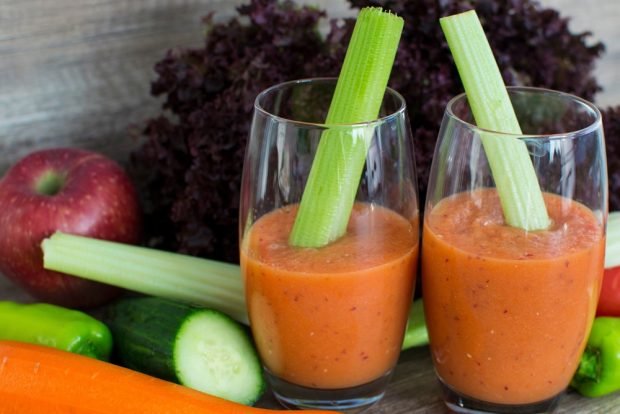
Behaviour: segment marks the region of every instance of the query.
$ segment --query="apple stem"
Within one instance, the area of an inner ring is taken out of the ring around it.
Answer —
[[[53,171],[48,171],[41,175],[36,182],[35,186],[35,190],[37,194],[45,195],[50,196],[54,196],[63,188],[66,178],[63,174]]]

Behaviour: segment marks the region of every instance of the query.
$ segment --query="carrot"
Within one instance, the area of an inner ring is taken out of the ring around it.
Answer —
[[[134,413],[167,414],[274,414],[283,411],[250,407],[222,399],[102,361],[43,346],[10,341],[0,341],[0,414],[58,414],[62,413],[83,414],[130,414]],[[304,414],[329,414],[325,411],[305,411]]]

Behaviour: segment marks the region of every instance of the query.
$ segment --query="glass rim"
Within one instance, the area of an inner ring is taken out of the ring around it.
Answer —
[[[546,88],[527,86],[507,86],[508,92],[518,91],[534,93],[542,95],[546,94],[553,95],[564,98],[577,103],[586,108],[594,114],[594,119],[586,126],[577,130],[558,133],[537,134],[513,133],[500,132],[488,129],[481,128],[462,119],[454,113],[453,106],[458,102],[467,98],[466,93],[462,93],[451,98],[446,106],[446,114],[451,118],[469,129],[479,133],[488,133],[513,137],[524,140],[533,139],[544,139],[551,140],[571,138],[589,134],[599,129],[602,125],[602,114],[596,105],[589,101],[573,94]]]
[[[329,124],[291,119],[277,115],[266,109],[260,103],[261,99],[277,90],[298,85],[302,85],[321,82],[327,83],[331,82],[336,83],[337,77],[316,77],[314,78],[305,78],[282,82],[271,86],[260,92],[255,99],[254,104],[254,110],[281,123],[289,123],[307,127],[322,128],[340,128],[344,127],[357,128],[363,128],[385,123],[394,118],[406,112],[407,105],[403,96],[398,92],[390,87],[386,87],[386,92],[395,97],[399,103],[398,108],[388,114],[370,121],[353,123],[337,123]]]

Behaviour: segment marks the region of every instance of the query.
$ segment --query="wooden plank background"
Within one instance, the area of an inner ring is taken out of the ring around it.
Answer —
[[[201,17],[216,10],[216,19],[228,19],[240,1],[208,0],[0,0],[0,174],[6,169],[11,161],[37,148],[64,145],[71,145],[95,149],[122,160],[135,143],[127,138],[127,129],[159,111],[159,102],[149,95],[150,80],[154,77],[153,64],[164,56],[165,51],[176,46],[198,46],[202,44],[203,28]],[[343,1],[334,12],[347,13]]]

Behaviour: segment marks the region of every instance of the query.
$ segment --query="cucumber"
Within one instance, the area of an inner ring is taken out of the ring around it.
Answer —
[[[122,299],[103,309],[102,318],[112,332],[114,339],[114,355],[123,366],[160,378],[168,380],[213,395],[250,406],[259,399],[266,387],[260,362],[247,328],[219,311],[192,306],[154,297],[137,297]]]

